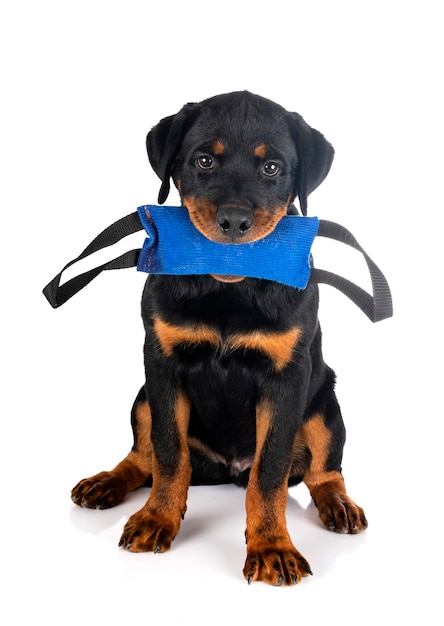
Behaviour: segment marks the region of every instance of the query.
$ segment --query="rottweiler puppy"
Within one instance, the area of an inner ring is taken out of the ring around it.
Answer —
[[[318,314],[318,286],[312,281],[303,291],[271,281],[231,275],[182,276],[149,275],[142,299],[142,314],[146,335],[144,353],[146,380],[134,403],[131,416],[134,444],[127,457],[114,468],[78,482],[72,492],[72,501],[81,506],[104,509],[121,503],[127,493],[144,485],[152,486],[148,501],[125,525],[119,546],[133,552],[163,552],[169,549],[184,516],[189,485],[233,483],[246,488],[246,531],[247,555],[243,573],[248,582],[261,581],[274,585],[293,585],[312,572],[307,561],[293,544],[285,524],[288,487],[305,482],[326,528],[339,533],[358,533],[367,527],[365,513],[348,497],[341,470],[345,430],[335,391],[335,374],[323,361]],[[162,119],[146,136],[149,161],[162,182],[158,200],[164,204],[173,181],[196,229],[215,242],[240,244],[266,237],[285,214],[298,212],[293,202],[297,197],[302,213],[306,214],[308,196],[328,174],[335,153],[329,142],[298,115],[267,99],[247,92],[236,92],[185,105],[178,113]]]

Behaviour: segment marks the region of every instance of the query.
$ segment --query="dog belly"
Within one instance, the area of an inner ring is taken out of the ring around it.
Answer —
[[[239,367],[239,364],[225,363],[211,360],[186,372],[184,383],[185,389],[192,403],[189,432],[190,438],[199,454],[210,463],[219,465],[229,479],[235,479],[250,469],[254,458],[256,442],[256,409],[257,385],[248,367]]]

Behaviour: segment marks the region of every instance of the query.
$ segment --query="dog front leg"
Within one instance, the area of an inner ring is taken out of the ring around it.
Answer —
[[[293,545],[286,526],[286,506],[288,494],[288,478],[290,470],[292,442],[294,437],[290,420],[282,420],[279,409],[266,399],[258,404],[256,412],[256,452],[255,461],[250,474],[246,495],[247,525],[246,531],[247,549],[247,557],[243,573],[248,582],[261,581],[274,585],[290,585],[298,583],[304,577],[312,573],[308,562]]]
[[[185,514],[187,494],[191,476],[191,464],[187,438],[190,410],[190,401],[181,390],[168,390],[164,380],[163,387],[156,385],[156,397],[150,398],[148,393],[152,416],[152,427],[151,436],[153,447],[153,483],[150,497],[142,509],[130,517],[123,531],[119,545],[132,552],[163,552],[169,549],[173,540],[179,531],[181,520]]]

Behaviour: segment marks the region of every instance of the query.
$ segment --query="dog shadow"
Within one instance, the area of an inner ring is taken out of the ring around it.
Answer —
[[[233,520],[233,516],[244,511],[244,505],[245,491],[233,485],[219,485],[215,486],[190,486],[187,503],[187,512],[179,536],[184,539],[189,539],[211,531],[211,529]],[[73,504],[70,513],[70,522],[77,531],[85,534],[98,535],[120,523],[124,525],[131,515],[143,507],[152,491],[149,487],[142,487],[126,495],[124,502],[112,508],[106,509],[91,509],[77,506]]]
[[[78,506],[73,503],[70,512],[70,521],[73,527],[80,533],[94,535],[99,535],[105,531],[121,523],[121,531],[129,517],[143,506],[148,498],[151,489],[146,487],[142,487],[128,494],[123,503],[108,509],[92,509]]]

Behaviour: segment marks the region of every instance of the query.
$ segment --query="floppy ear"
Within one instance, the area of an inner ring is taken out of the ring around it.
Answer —
[[[332,164],[334,155],[334,150],[332,146],[324,137],[320,132],[310,127],[298,113],[290,113],[290,125],[296,145],[299,160],[294,191],[298,197],[303,216],[307,214],[307,199],[309,194],[324,180],[328,173]]]
[[[179,150],[184,136],[197,115],[197,104],[191,103],[186,105],[175,115],[170,116],[163,119],[155,126],[151,130],[148,134],[146,140],[146,146],[150,163],[154,170],[161,180],[162,184],[159,193],[158,200],[159,204],[163,204],[168,196],[170,188],[170,178],[172,174],[175,159]]]

